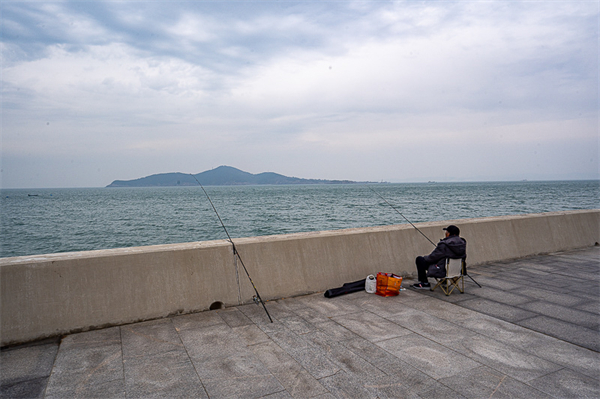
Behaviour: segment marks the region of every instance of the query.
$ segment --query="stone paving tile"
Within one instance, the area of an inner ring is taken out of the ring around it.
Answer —
[[[586,301],[585,301],[575,307],[576,309],[584,311],[595,314],[596,315],[600,315],[600,302]],[[598,296],[600,297],[600,292]]]
[[[254,354],[245,351],[231,356],[216,358],[212,360],[206,361],[201,358],[193,357],[195,367],[210,398],[227,398],[238,397],[259,398],[271,394],[286,390],[273,375],[258,359]]]
[[[43,397],[59,346],[58,340],[45,340],[35,344],[19,346],[5,349],[0,352],[0,372],[1,376],[0,387],[0,397],[10,398],[15,397],[38,398]]]
[[[125,396],[125,386],[123,378],[123,364],[119,326],[105,329],[70,335],[65,337],[62,341],[55,361],[53,370],[46,389],[45,398],[85,397],[120,398]]]
[[[350,376],[342,370],[330,376],[321,378],[320,381],[334,397],[341,398],[371,398],[375,396],[366,388],[358,381]]]
[[[563,306],[572,307],[583,304],[586,302],[584,299],[576,296],[559,293],[544,289],[529,286],[525,287],[521,285],[517,289],[513,289],[512,292],[537,300],[541,300],[561,305]]]
[[[310,295],[298,298],[298,301],[308,306],[327,317],[336,317],[364,311],[362,309],[354,304],[350,301],[346,300],[344,296],[332,298],[325,298],[321,292],[316,294]]]
[[[374,314],[385,318],[394,315],[399,312],[410,302],[421,299],[424,297],[413,290],[405,290],[397,296],[391,297],[384,297],[374,294],[369,294],[363,291],[350,295],[347,299],[364,311],[364,309]]]
[[[457,392],[446,386],[439,383],[436,387],[426,392],[419,394],[419,398],[425,398],[430,399],[428,398],[438,399],[436,398],[445,399],[464,399],[465,397]]]
[[[419,395],[407,384],[403,380],[395,378],[389,378],[385,379],[380,379],[373,381],[365,381],[362,386],[367,389],[371,394],[370,398],[376,398],[380,399],[391,398],[419,398]],[[432,385],[436,386],[441,385],[435,381]]]
[[[575,372],[594,378],[598,379],[600,375],[600,353],[551,337],[544,335],[545,340],[526,348],[527,351],[539,357],[561,365]]]
[[[225,322],[229,327],[238,327],[242,326],[253,325],[252,321],[244,314],[236,308],[229,308],[215,311]]]
[[[490,287],[488,285],[485,289],[481,288],[482,289],[477,288],[473,293],[479,297],[491,300],[500,303],[513,306],[526,303],[531,301],[531,298],[511,292]]]
[[[472,399],[505,397],[512,398],[551,398],[550,395],[486,366],[481,366],[452,377],[440,379],[440,382],[466,398],[474,398]]]
[[[127,396],[132,398],[143,397],[208,397],[183,344],[170,318],[153,321],[122,326],[121,331],[125,384]]]
[[[280,391],[275,393],[264,396],[260,397],[262,398],[267,399],[288,399],[293,397],[286,391]]]
[[[551,265],[553,266],[542,264],[544,263],[532,261],[534,262],[528,262],[528,267],[538,270],[550,273],[551,274],[555,272],[556,272],[555,263]]]
[[[330,318],[324,314],[319,312],[316,310],[299,302],[298,302],[297,306],[293,306],[293,311],[295,315],[301,317],[306,320],[310,320],[314,324],[320,322],[325,322],[330,321]]]
[[[473,276],[478,283],[483,286],[487,288],[493,288],[501,290],[508,291],[516,289],[523,285],[506,279],[501,275],[495,276],[477,275],[473,274]],[[470,288],[479,290],[480,288],[475,285],[474,287],[468,287]]]
[[[419,398],[418,394],[401,380],[396,378],[377,378],[365,376],[363,378],[359,378],[345,371],[341,371],[334,375],[320,380],[332,393],[335,397],[350,398],[376,398],[380,399],[391,398]],[[437,386],[441,384],[434,381],[432,386]]]
[[[306,334],[305,338],[327,353],[328,359],[334,363],[347,374],[355,378],[384,378],[386,374],[350,350],[345,346],[339,342],[331,339],[321,332]]]
[[[554,343],[554,339],[547,336],[523,327],[483,314],[479,314],[471,318],[463,320],[457,320],[456,323],[467,329],[484,336],[494,339],[499,342],[512,345],[524,350]]]
[[[363,312],[336,317],[332,317],[332,320],[357,334],[365,339],[374,342],[388,339],[410,334],[411,331],[372,313],[361,311]]]
[[[579,375],[569,370],[563,369],[556,372],[539,378],[530,382],[530,385],[557,398],[600,398],[600,382],[596,379],[591,378]]]
[[[591,274],[589,270],[583,270],[579,271],[571,269],[564,269],[561,273],[565,281],[568,276],[569,285],[575,286],[581,289],[588,290],[595,285],[597,286],[598,282],[598,276]]]
[[[332,320],[327,320],[329,321],[313,323],[318,330],[322,332],[331,338],[336,339],[341,341],[344,340],[354,339],[359,337],[357,334]]]
[[[0,385],[0,398],[25,398],[29,399],[36,398],[43,398],[49,377],[42,377],[38,378],[29,379],[16,383],[8,383]]]
[[[433,378],[400,359],[389,352],[366,340],[360,338],[341,342],[344,346],[376,367],[390,377],[392,381],[399,381],[412,392],[417,393],[432,389],[437,384]],[[385,379],[385,381],[389,381],[390,379]]]
[[[288,352],[303,368],[315,378],[319,379],[333,375],[339,372],[341,368],[329,359],[326,353],[317,348],[311,347],[307,347],[299,350]]]
[[[336,397],[332,394],[328,392],[328,393],[321,395],[315,396],[314,399],[335,399]]]
[[[187,354],[183,352],[169,352],[153,356],[140,356],[124,361],[124,375],[127,398],[148,398],[181,397],[208,398],[208,394],[204,388]]]
[[[457,292],[447,296],[439,289],[434,291],[425,290],[421,290],[417,291],[419,295],[429,296],[433,298],[441,299],[446,302],[455,303],[461,303],[470,300],[479,298],[474,294],[474,290],[479,288],[473,283],[467,283],[465,278],[465,292],[463,293]],[[415,279],[413,282],[417,282]],[[434,283],[431,280],[430,283]],[[442,295],[445,298],[441,298]]]
[[[546,285],[544,281],[536,281],[532,286],[540,288],[547,290],[552,293],[560,294],[565,295],[572,295],[584,299],[589,298],[589,295],[584,292],[580,292],[577,285],[573,285],[568,283],[564,283],[554,286],[550,286]]]
[[[596,331],[571,324],[560,320],[545,316],[538,316],[517,322],[517,324],[552,336],[575,344],[596,351],[600,351],[600,334]]]
[[[531,301],[527,303],[516,305],[520,308],[543,315],[564,321],[575,325],[579,325],[583,327],[597,331],[600,323],[598,315],[551,303],[540,301]]]
[[[473,368],[480,366],[481,364],[461,354],[414,333],[409,335],[378,342],[376,344],[383,349],[435,379],[443,378],[452,376]]]
[[[246,346],[244,342],[238,339],[236,332],[224,322],[212,324],[205,326],[200,320],[187,319],[181,324],[177,318],[172,321],[178,329],[181,339],[185,346],[197,373],[209,397],[235,397],[239,396],[254,397],[261,397],[284,390],[280,383]]]
[[[440,301],[439,299],[432,297],[424,297],[420,299],[406,304],[406,306],[425,312],[440,319],[455,323],[460,320],[464,320],[481,315],[481,313],[459,306],[454,303],[450,303],[445,301]]]
[[[184,331],[188,329],[195,329],[199,326],[205,327],[209,327],[215,325],[227,325],[223,320],[216,312],[212,311],[210,312],[203,312],[186,315],[179,316],[170,318],[178,332],[183,330]]]
[[[526,382],[561,369],[561,366],[524,351],[519,350],[514,346],[499,342],[495,339],[480,335],[476,335],[470,339],[453,343],[453,349],[467,357],[501,372],[519,381]]]
[[[555,276],[557,285],[557,289],[563,289],[563,288],[571,290],[571,292],[580,292],[584,293],[591,294],[595,291],[598,286],[598,281],[594,280],[592,276],[584,275],[577,277],[566,274],[561,274],[557,273]],[[545,284],[546,280],[540,281]],[[591,272],[588,269],[587,273]]]
[[[477,266],[474,271],[481,275],[486,276],[494,276],[492,277],[504,276],[506,273],[507,266],[509,267],[517,264],[519,260],[515,260],[511,262],[500,261]],[[468,271],[469,273],[473,270],[470,267]]]
[[[260,344],[255,345],[251,348],[256,356],[269,370],[277,379],[291,397],[298,398],[309,398],[328,393],[327,389],[288,354],[272,341],[268,341]]]
[[[237,334],[229,327],[223,323],[223,325],[216,325],[204,326],[200,324],[195,328],[179,329],[179,335],[189,355],[192,359],[196,358],[206,360],[206,361],[235,355],[239,351],[244,350],[245,346],[241,341],[237,339]],[[178,324],[176,320],[173,321],[177,329]]]
[[[314,348],[312,344],[301,336],[290,330],[280,323],[276,323],[271,325],[266,324],[258,327],[273,341],[279,345],[284,350],[288,352]]]
[[[249,304],[245,305],[239,306],[236,308],[243,313],[255,324],[259,326],[266,324],[272,324],[269,319],[264,309],[261,305],[253,304]]]
[[[313,309],[308,307],[302,302],[298,301],[298,297],[294,297],[290,298],[285,298],[279,299],[272,301],[267,301],[267,309],[272,305],[277,306],[281,306],[284,312],[286,312],[285,316],[289,316],[295,314],[299,315],[299,311],[307,309]]]
[[[515,322],[537,316],[535,313],[508,305],[482,298],[473,299],[461,302],[460,305],[469,309],[501,319],[511,322]]]
[[[547,257],[537,257],[540,263],[558,266],[558,271],[564,270],[567,266],[575,269],[584,270],[593,270],[600,271],[600,267],[597,262],[600,262],[600,253],[586,252],[588,249],[584,249],[580,252],[581,257],[577,254],[577,250],[563,252],[561,253],[554,253]]]
[[[554,270],[550,276],[546,279],[540,280],[545,283],[550,282],[555,283],[559,286],[582,283],[586,281],[594,280],[594,276],[590,272],[589,267],[583,267],[579,269],[573,265],[565,262],[564,264],[551,264]],[[589,287],[581,287],[585,289]]]
[[[442,345],[448,345],[455,341],[467,340],[471,338],[475,333],[450,322],[436,317],[421,311],[406,307],[403,312],[387,319],[400,325],[408,330],[416,333]]]
[[[568,294],[573,296],[579,298],[583,299],[585,303],[592,304],[596,304],[594,305],[600,306],[600,301],[599,303],[598,298],[600,298],[600,288],[597,292],[589,294],[582,292],[578,290],[570,290]]]
[[[269,341],[269,337],[259,328],[256,325],[252,324],[253,325],[243,326],[232,328],[233,332],[239,337],[246,346],[250,346],[255,345]]]
[[[543,271],[538,270],[530,266],[526,266],[513,270],[513,275],[517,275],[524,281],[542,281],[546,284],[551,285],[555,285],[560,286],[561,279],[556,276],[554,276],[550,273]]]
[[[304,334],[317,331],[318,329],[316,326],[310,323],[302,317],[294,315],[289,317],[281,318],[278,320],[289,329],[294,332],[298,334]]]
[[[138,357],[143,357],[172,352],[185,352],[184,346],[170,318],[120,326],[121,332],[120,340],[121,338],[123,349],[123,356],[124,360],[129,360]]]
[[[264,330],[268,337],[285,351],[297,362],[309,372],[313,377],[318,379],[332,375],[340,371],[340,367],[328,359],[327,353],[322,350],[307,340],[281,325],[271,326],[263,325],[262,328],[270,327]]]
[[[294,303],[293,301],[282,299],[284,300],[267,301],[265,305],[272,317],[274,317],[279,320],[283,318],[289,317],[298,316],[298,314],[294,312],[294,308],[289,306],[292,305],[292,307]]]

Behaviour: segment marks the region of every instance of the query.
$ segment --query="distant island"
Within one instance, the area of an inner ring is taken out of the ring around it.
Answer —
[[[232,185],[279,185],[302,184],[351,184],[359,182],[345,180],[336,180],[306,179],[294,177],[289,177],[279,174],[271,172],[266,172],[257,174],[253,174],[228,166],[220,166],[216,168],[193,175],[203,185],[211,186]],[[106,187],[159,187],[182,186],[197,186],[198,184],[191,174],[177,172],[171,173],[156,174],[145,177],[132,180],[115,180]]]

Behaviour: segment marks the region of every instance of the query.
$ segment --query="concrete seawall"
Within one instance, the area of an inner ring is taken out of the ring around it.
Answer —
[[[229,242],[223,240],[192,243],[5,258],[0,259],[0,339],[2,346],[78,331],[210,309],[211,304],[236,305],[250,301],[254,293],[242,268],[236,261]],[[321,291],[383,271],[405,275],[415,275],[414,256],[430,253],[432,245],[408,224],[390,226],[234,239],[245,265],[264,300],[280,298]],[[459,220],[416,224],[434,243],[444,236],[441,228],[451,223],[459,226],[468,243],[468,264],[478,264],[591,246],[600,242],[600,210],[575,211]]]

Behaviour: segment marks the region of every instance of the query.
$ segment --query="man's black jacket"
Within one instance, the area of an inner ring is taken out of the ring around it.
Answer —
[[[436,267],[430,267],[428,271],[428,276],[433,277],[445,277],[445,258],[462,259],[466,259],[466,240],[458,236],[450,236],[441,240],[431,254],[424,257],[425,261],[430,265],[436,265]]]

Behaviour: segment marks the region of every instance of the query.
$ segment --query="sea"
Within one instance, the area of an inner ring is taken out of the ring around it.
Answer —
[[[206,195],[200,187],[22,189],[0,189],[0,258],[31,255],[225,239],[228,234],[233,238],[364,227],[494,216],[600,208],[600,180],[587,181],[541,181],[441,183],[280,185],[260,186],[205,186]]]

